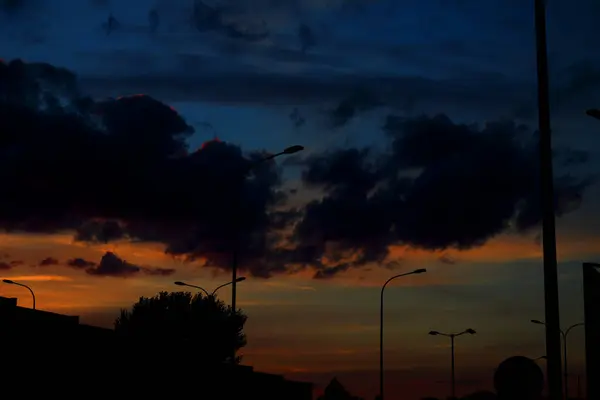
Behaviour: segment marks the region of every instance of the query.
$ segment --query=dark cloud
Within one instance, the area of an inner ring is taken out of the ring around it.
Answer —
[[[447,254],[443,254],[443,255],[439,257],[439,261],[444,264],[451,265],[455,265],[457,262],[457,260],[453,257]]]
[[[0,270],[9,270],[13,268],[13,267],[10,263],[4,262],[0,262]]]
[[[86,260],[82,258],[73,258],[68,260],[67,259],[66,265],[77,269],[86,269],[92,267],[93,267],[97,264],[95,262]]]
[[[306,53],[306,52],[317,44],[317,40],[315,35],[311,27],[303,23],[298,28],[298,38],[300,42],[300,49],[302,53]]]
[[[306,184],[320,188],[327,194],[323,198],[309,203],[301,221],[296,225],[294,236],[299,248],[310,250],[312,256],[322,268],[319,277],[371,261],[380,262],[387,257],[389,244],[402,244],[429,250],[457,249],[462,250],[483,245],[491,238],[503,232],[528,232],[540,223],[539,173],[537,136],[526,128],[509,121],[489,123],[483,127],[456,124],[443,114],[433,117],[403,118],[390,115],[383,127],[392,143],[388,154],[374,154],[368,149],[344,149],[310,157],[303,179]],[[584,156],[567,156],[556,160],[562,168],[556,170],[556,215],[562,215],[578,208],[585,190],[593,181],[589,178],[577,178],[565,172],[565,167],[586,161]],[[572,154],[566,150],[557,154]]]
[[[155,276],[169,276],[175,273],[176,270],[171,268],[152,268],[144,267],[146,268],[142,268],[142,270],[145,274]]]
[[[102,258],[99,264],[95,267],[87,269],[86,272],[91,275],[101,276],[124,277],[128,277],[136,274],[141,271],[141,267],[130,263],[120,258],[115,254],[111,252],[107,252]]]
[[[7,64],[0,63],[0,103],[0,173],[5,193],[0,200],[0,228],[49,233],[65,229],[75,229],[77,241],[104,242],[120,239],[165,243],[168,253],[193,259],[201,255],[209,265],[228,266],[234,230],[239,232],[239,245],[245,249],[246,265],[265,255],[273,239],[267,232],[271,218],[269,209],[284,200],[284,193],[279,191],[280,175],[273,162],[263,162],[250,170],[256,161],[265,157],[264,152],[252,152],[245,155],[239,147],[218,141],[209,142],[196,151],[188,151],[186,140],[193,130],[174,109],[148,96],[138,95],[96,102],[80,95],[72,74],[45,64],[27,64],[15,60]],[[68,263],[73,267],[88,268],[95,263],[75,258]],[[100,275],[110,267],[98,266],[94,273]],[[250,272],[264,276],[264,270]],[[55,101],[59,92],[61,102]]]
[[[171,276],[175,271],[175,269],[149,267],[141,266],[130,263],[111,252],[106,252],[99,263],[93,267],[86,269],[86,272],[91,275],[98,276],[117,277],[121,277],[125,278],[137,275],[141,273],[154,276]]]
[[[361,113],[369,111],[384,105],[384,103],[378,99],[376,95],[369,90],[359,89],[342,99],[335,108],[330,111],[331,124],[333,128],[339,128],[344,126]]]
[[[14,267],[23,265],[24,263],[24,261],[20,260],[12,260],[11,262],[10,260],[10,265]]]
[[[297,108],[294,108],[290,114],[289,113],[289,117],[292,122],[294,126],[294,127],[299,128],[305,125],[306,121],[306,119],[300,112]]]
[[[207,63],[203,62],[196,69],[189,68],[169,74],[140,76],[132,73],[128,76],[102,77],[86,76],[82,78],[82,87],[97,96],[114,96],[124,92],[129,93],[144,92],[173,101],[208,101],[257,104],[291,105],[290,106],[322,104],[326,102],[338,102],[338,114],[342,116],[347,114],[339,104],[353,93],[357,87],[368,88],[371,95],[379,101],[391,106],[404,107],[408,101],[422,103],[430,101],[454,103],[460,101],[464,106],[491,107],[509,107],[526,102],[530,102],[529,88],[525,89],[521,83],[503,81],[499,82],[489,81],[465,82],[447,79],[434,79],[416,76],[387,75],[383,73],[377,78],[353,74],[325,73],[314,76],[302,76],[258,70],[254,71],[247,68],[234,72],[218,72],[220,65],[202,72],[197,70]],[[334,107],[331,113],[336,114]]]
[[[194,27],[201,32],[215,32],[232,39],[241,40],[252,42],[261,41],[269,37],[270,34],[264,21],[258,23],[244,24],[240,18],[236,18],[237,14],[235,7],[211,6],[201,1],[194,0],[192,20]]]
[[[60,261],[52,257],[49,257],[45,258],[39,262],[39,266],[45,266],[58,265]]]
[[[493,236],[506,232],[527,232],[540,223],[536,136],[525,127],[509,121],[490,123],[483,127],[457,124],[445,116],[406,118],[390,115],[382,128],[389,143],[388,152],[349,148],[311,156],[295,161],[304,168],[303,183],[323,192],[324,196],[300,209],[286,210],[279,171],[273,162],[255,163],[266,155],[261,152],[244,153],[240,148],[217,140],[205,143],[200,150],[189,151],[186,140],[193,130],[174,109],[148,96],[139,95],[96,102],[81,96],[72,73],[43,64],[28,65],[17,61],[0,65],[0,103],[0,174],[4,191],[0,201],[0,228],[33,232],[76,231],[76,241],[97,242],[120,240],[163,243],[167,253],[205,262],[207,266],[228,268],[235,245],[240,249],[240,268],[252,276],[265,277],[315,265],[318,278],[327,278],[347,269],[371,262],[385,263],[390,244],[402,244],[429,250],[464,249],[482,245]],[[585,155],[556,148],[556,215],[576,210],[591,179],[579,179],[566,173],[570,166],[587,162]],[[136,266],[108,252],[99,264],[80,259],[69,260],[68,264],[97,276],[170,275],[173,270]],[[370,110],[379,103],[365,90],[351,100],[353,113]]]
[[[11,13],[16,12],[23,8],[26,2],[28,1],[24,0],[0,0],[0,11],[6,12],[7,13]]]

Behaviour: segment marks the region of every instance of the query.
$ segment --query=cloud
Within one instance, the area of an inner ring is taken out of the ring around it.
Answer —
[[[89,261],[82,258],[75,258],[67,260],[66,265],[77,269],[86,269],[92,267],[93,267],[97,264],[95,262]]]
[[[349,268],[371,262],[384,263],[389,254],[389,245],[398,244],[434,251],[450,249],[465,250],[484,245],[493,237],[505,232],[526,233],[539,226],[541,219],[540,209],[537,135],[510,121],[489,123],[482,127],[457,124],[444,115],[431,117],[401,118],[390,114],[384,127],[390,142],[390,151],[381,155],[372,149],[342,149],[307,158],[303,179],[306,185],[323,189],[325,196],[309,203],[294,232],[296,246],[321,267],[316,277],[327,277]],[[555,207],[558,216],[572,211],[580,205],[585,190],[594,180],[587,177],[578,178],[564,172],[573,162],[584,163],[585,157],[554,159],[559,165],[555,178]]]
[[[281,172],[273,162],[255,163],[266,155],[262,151],[243,152],[241,148],[216,140],[204,144],[200,149],[191,152],[186,141],[193,130],[173,108],[149,96],[137,95],[97,102],[81,94],[73,73],[47,64],[27,64],[17,61],[0,65],[0,72],[10,84],[0,91],[0,173],[5,193],[0,200],[0,227],[13,231],[45,233],[76,230],[76,240],[95,243],[123,240],[162,243],[169,254],[203,262],[205,266],[229,269],[233,249],[243,249],[238,266],[253,276],[265,277],[315,266],[317,278],[328,278],[348,269],[370,263],[389,264],[389,246],[398,244],[427,250],[468,249],[484,245],[489,239],[506,232],[527,232],[540,224],[536,136],[526,128],[508,120],[479,126],[457,124],[444,115],[407,118],[389,114],[382,129],[389,150],[382,152],[372,148],[344,148],[310,156],[295,163],[303,166],[303,185],[322,194],[322,198],[290,210],[281,183]],[[568,168],[587,162],[586,156],[556,149],[556,212],[558,216],[577,209],[592,179],[568,175]],[[67,264],[97,276],[170,275],[173,271],[133,265],[108,252],[98,264],[82,259],[69,260]],[[352,107],[363,112],[377,104],[367,91],[353,98]]]
[[[142,269],[141,269],[145,274],[155,276],[169,276],[175,273],[176,271],[175,269],[169,268],[154,268],[142,267]]]
[[[443,264],[451,265],[455,265],[457,262],[457,260],[453,257],[452,256],[447,254],[444,254],[439,257],[439,261]]]
[[[205,258],[210,265],[227,266],[232,246],[232,231],[240,230],[239,240],[250,260],[265,254],[271,239],[266,235],[270,219],[269,208],[281,202],[285,196],[278,190],[280,175],[273,162],[265,162],[252,169],[247,179],[243,179],[250,166],[266,155],[258,150],[245,155],[239,147],[218,141],[209,142],[197,151],[189,151],[185,140],[193,130],[174,109],[148,96],[133,96],[97,102],[81,96],[71,73],[47,64],[26,64],[17,60],[0,66],[0,73],[12,83],[0,95],[2,120],[0,130],[1,176],[11,194],[1,198],[0,226],[10,231],[44,232],[49,233],[65,229],[77,230],[76,241],[99,242],[121,239],[164,243],[169,254]],[[71,260],[69,265],[87,269],[93,264],[85,260]],[[101,274],[107,267],[98,266],[97,274]]]
[[[143,267],[130,263],[111,252],[106,252],[103,256],[100,262],[96,266],[86,269],[86,272],[91,275],[98,276],[123,277],[130,277],[142,273],[155,276],[167,276],[172,275],[175,271],[174,269],[147,267]]]
[[[29,281],[36,282],[57,281],[71,281],[72,279],[68,277],[57,275],[33,275],[27,276],[11,276],[10,279],[16,281]]]
[[[513,82],[502,79],[470,81],[445,78],[428,78],[413,74],[400,75],[383,72],[376,79],[367,74],[345,73],[337,71],[302,76],[280,72],[243,70],[221,72],[217,70],[198,71],[190,66],[189,70],[179,70],[171,73],[149,74],[142,76],[131,74],[119,76],[97,76],[89,75],[82,77],[82,87],[96,96],[114,96],[119,93],[136,93],[145,92],[174,101],[201,101],[277,105],[288,104],[292,106],[303,105],[319,105],[333,103],[342,110],[338,111],[341,121],[346,114],[345,107],[339,106],[349,97],[353,97],[357,87],[368,88],[371,95],[381,102],[392,107],[406,107],[407,103],[422,102],[457,102],[458,98],[466,107],[470,105],[480,107],[512,107],[516,104],[530,103],[530,90],[520,82]],[[339,119],[332,119],[334,123]]]
[[[52,257],[49,257],[45,258],[39,262],[39,266],[45,266],[58,265],[60,261]]]
[[[139,273],[141,269],[139,266],[130,263],[120,258],[115,253],[107,252],[102,258],[100,262],[97,266],[86,270],[90,275],[121,277],[127,277]]]
[[[9,270],[13,268],[13,267],[10,263],[4,262],[0,262],[0,270]]]

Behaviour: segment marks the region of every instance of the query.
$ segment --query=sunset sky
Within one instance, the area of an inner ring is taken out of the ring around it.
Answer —
[[[190,2],[175,0],[86,1],[51,0],[24,3],[21,9],[0,13],[0,59],[50,63],[77,72],[82,90],[95,98],[145,93],[172,106],[196,131],[189,141],[192,150],[215,137],[248,150],[263,149],[274,152],[296,143],[306,147],[304,158],[324,151],[368,146],[384,149],[383,119],[392,112],[407,117],[444,113],[456,123],[483,123],[489,120],[509,119],[536,127],[534,39],[532,1],[420,0],[342,0],[238,1],[231,20],[265,21],[271,35],[264,41],[234,40],[217,32],[197,32],[189,28]],[[336,375],[354,394],[372,398],[377,393],[379,309],[379,292],[383,281],[395,274],[427,267],[428,273],[398,279],[385,290],[385,351],[389,394],[407,391],[416,397],[446,394],[449,383],[450,341],[427,335],[428,331],[456,332],[472,327],[478,334],[457,339],[458,393],[477,388],[489,389],[494,367],[504,358],[517,354],[535,358],[544,355],[544,328],[528,321],[544,318],[541,250],[536,229],[520,234],[507,231],[467,250],[428,250],[405,243],[391,244],[386,260],[345,269],[328,279],[314,279],[317,267],[304,268],[266,278],[250,277],[238,286],[238,305],[249,315],[244,362],[259,370],[323,384]],[[85,323],[110,327],[120,309],[162,290],[177,290],[172,281],[183,281],[211,289],[230,280],[226,272],[166,254],[163,243],[117,241],[101,245],[75,241],[71,231],[49,234],[18,232],[0,234],[0,276],[30,285],[35,292],[39,309],[80,316]],[[588,152],[588,161],[570,172],[576,175],[597,174],[600,122],[585,116],[584,109],[600,106],[600,64],[596,47],[600,2],[581,0],[575,9],[567,1],[548,1],[554,144]],[[586,188],[580,207],[557,220],[562,322],[563,327],[583,321],[581,262],[600,260],[600,185],[593,184]],[[385,105],[361,112],[333,127],[331,110],[358,88],[366,88],[385,97]],[[278,159],[286,189],[298,189],[291,201],[297,206],[323,194],[302,184],[300,158]],[[74,259],[98,263],[107,251],[142,269],[121,278],[87,273]],[[576,329],[569,337],[571,374],[583,374],[583,329]],[[21,306],[31,306],[30,294],[22,288],[1,284],[0,296],[17,297]],[[303,54],[297,33],[300,23],[310,26],[316,43]],[[154,35],[149,35],[147,13],[156,6],[162,21]],[[120,28],[108,35],[101,29],[110,11],[119,22]],[[232,296],[227,286],[218,295],[228,303]]]

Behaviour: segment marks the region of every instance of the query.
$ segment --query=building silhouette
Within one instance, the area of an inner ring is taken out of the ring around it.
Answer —
[[[594,378],[600,377],[600,275],[600,265],[595,264],[583,263],[583,270],[585,337],[587,399],[600,399],[600,381]]]
[[[205,399],[223,400],[251,398],[260,398],[264,400],[311,400],[313,388],[311,383],[290,381],[279,375],[257,372],[251,366],[203,365],[202,355],[178,343],[153,343],[123,339],[110,329],[81,324],[78,317],[21,307],[17,305],[17,299],[0,297],[0,341],[3,355],[0,372],[5,388],[12,385],[26,395],[33,397],[58,395],[65,399],[84,397],[88,395],[116,397],[120,395],[143,397],[194,395]]]

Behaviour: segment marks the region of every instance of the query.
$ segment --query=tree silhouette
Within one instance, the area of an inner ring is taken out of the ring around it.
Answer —
[[[237,350],[246,345],[246,336],[243,331],[247,317],[241,310],[237,310],[233,313],[231,307],[212,296],[193,295],[188,292],[161,292],[153,297],[140,297],[139,301],[129,310],[123,309],[114,324],[116,333],[123,338],[131,339],[138,344],[155,346],[162,343],[168,344],[168,348],[173,352],[180,351],[201,357],[204,365],[213,365],[231,361],[232,346]],[[240,364],[241,357],[236,357],[235,363]]]

